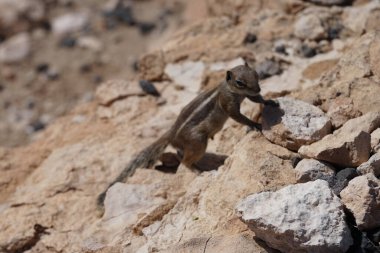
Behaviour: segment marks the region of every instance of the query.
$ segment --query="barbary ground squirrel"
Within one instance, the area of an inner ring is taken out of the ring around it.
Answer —
[[[170,144],[179,151],[182,157],[181,162],[190,168],[196,164],[205,154],[208,140],[221,130],[224,124],[229,117],[240,123],[248,126],[252,129],[261,130],[261,125],[252,121],[245,116],[241,114],[240,109],[241,102],[246,98],[257,103],[262,103],[266,105],[278,106],[278,103],[272,100],[265,100],[260,94],[259,78],[257,73],[246,64],[237,66],[226,72],[226,79],[216,87],[200,94],[195,98],[185,107],[181,111],[173,126],[156,141],[141,151],[126,167],[98,198],[98,205],[103,206],[106,192],[111,186],[117,182],[121,182],[134,173],[137,168],[148,168],[153,166],[156,161],[160,158],[166,147]]]

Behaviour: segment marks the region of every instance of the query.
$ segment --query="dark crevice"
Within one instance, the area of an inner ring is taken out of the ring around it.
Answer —
[[[41,236],[46,234],[50,234],[50,233],[46,231],[49,227],[45,227],[39,224],[35,224],[33,230],[34,228],[34,232],[33,236],[28,237],[24,238],[21,239],[11,243],[10,245],[4,246],[1,248],[1,252],[10,253],[22,253],[31,249],[36,245],[41,238]]]

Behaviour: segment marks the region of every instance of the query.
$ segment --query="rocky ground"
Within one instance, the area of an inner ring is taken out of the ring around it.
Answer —
[[[380,252],[380,99],[380,30],[380,1],[311,0],[255,1],[209,0],[204,2],[205,20],[187,25],[154,48],[142,45],[141,50],[147,50],[138,61],[138,78],[132,75],[120,76],[110,71],[96,89],[93,98],[76,106],[38,132],[30,144],[14,148],[0,147],[0,251],[8,253],[23,252],[251,252],[311,252]],[[104,213],[96,207],[96,198],[122,169],[137,151],[149,144],[168,129],[181,109],[202,90],[212,87],[223,79],[226,70],[245,61],[257,69],[261,78],[262,93],[267,97],[279,100],[279,108],[244,102],[242,108],[244,114],[262,123],[263,132],[246,132],[246,128],[230,119],[209,144],[208,152],[229,156],[218,170],[203,172],[192,171],[182,165],[172,172],[141,168],[124,183],[117,183],[107,191]],[[26,34],[5,32],[5,40],[0,46],[0,59],[4,59],[3,49],[11,39],[21,44],[28,40]],[[48,81],[55,58],[45,58],[52,62],[47,69],[41,66],[41,73]],[[89,85],[89,79],[73,79],[79,85]],[[52,25],[51,38],[62,28]],[[6,64],[2,71],[21,66]],[[104,37],[99,34],[97,38],[105,46]],[[147,5],[150,1],[135,1]],[[121,59],[111,59],[114,64]]]

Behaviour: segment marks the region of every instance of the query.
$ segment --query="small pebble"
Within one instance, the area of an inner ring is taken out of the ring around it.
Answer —
[[[245,38],[244,41],[244,43],[253,43],[257,41],[257,37],[256,35],[252,33],[248,33]]]
[[[275,47],[275,52],[286,55],[288,55],[287,51],[286,53],[286,49],[285,45],[279,45]]]
[[[48,71],[49,67],[50,66],[46,63],[41,63],[37,65],[35,69],[37,73],[46,73]]]
[[[160,95],[160,94],[155,87],[154,84],[146,80],[141,80],[140,79],[139,84],[142,90],[148,94],[152,95],[153,96],[159,97]]]
[[[46,127],[46,125],[38,119],[34,121],[29,125],[32,127],[32,128],[34,132],[36,132],[42,130]]]
[[[75,38],[71,37],[65,37],[60,41],[59,45],[62,47],[71,48],[75,47],[75,46],[77,42]]]
[[[146,35],[152,32],[156,27],[157,26],[153,23],[147,22],[140,22],[138,25],[140,32],[142,35]]]
[[[308,46],[304,44],[301,47],[300,52],[303,57],[308,58],[314,57],[317,53],[315,49]]]

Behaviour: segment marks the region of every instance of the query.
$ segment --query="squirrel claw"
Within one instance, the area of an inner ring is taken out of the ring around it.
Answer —
[[[262,128],[260,124],[258,124],[254,126],[248,126],[246,130],[246,133],[250,133],[248,132],[254,131],[261,132],[262,130]]]

